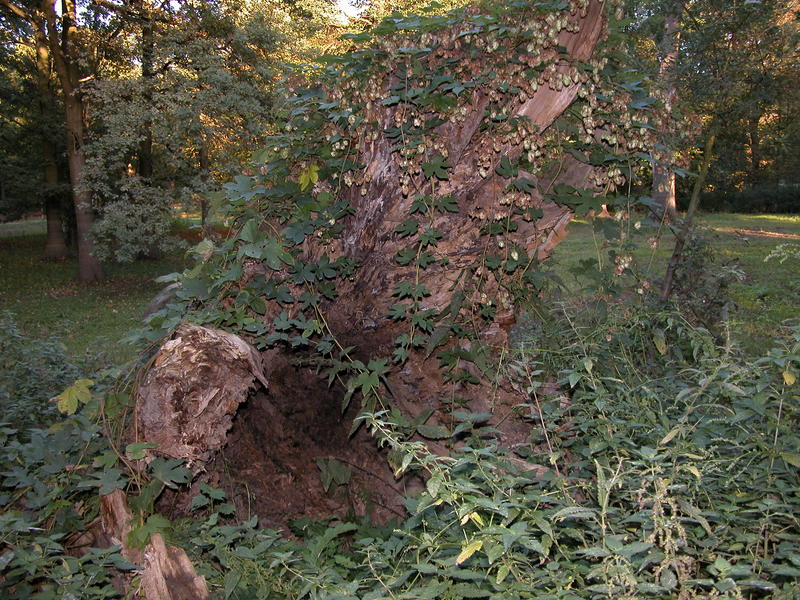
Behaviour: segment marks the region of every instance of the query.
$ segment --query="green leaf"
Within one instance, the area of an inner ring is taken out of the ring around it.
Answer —
[[[145,458],[148,449],[157,448],[156,444],[145,442],[136,442],[127,445],[126,448],[125,453],[128,458],[132,460],[139,460]]]
[[[653,330],[653,342],[655,346],[658,351],[663,357],[667,352],[667,348],[666,344],[664,331],[657,328]]]
[[[441,156],[436,156],[432,161],[421,164],[425,176],[429,178],[434,177],[444,180],[449,179],[449,175],[446,170],[452,166]]]
[[[191,471],[184,467],[182,459],[173,459],[167,460],[160,457],[150,462],[148,467],[153,477],[161,481],[168,487],[175,489],[181,484],[187,483],[191,481],[192,477]]]
[[[117,489],[124,489],[127,481],[122,475],[122,471],[116,468],[112,468],[98,473],[93,473],[90,479],[79,482],[78,487],[84,488],[89,487],[98,487],[100,495],[106,495],[111,493]]]
[[[319,165],[312,164],[303,172],[300,174],[298,182],[301,190],[303,191],[312,185],[318,182],[319,178],[318,171],[319,173]]]
[[[416,429],[420,435],[428,439],[432,439],[436,440],[449,438],[452,434],[447,428],[437,425],[431,425],[419,424]]]
[[[594,509],[578,506],[569,506],[571,507],[566,507],[556,512],[551,518],[551,520],[557,521],[569,519],[579,519],[577,520],[591,519],[595,517],[597,513]]]
[[[781,459],[792,466],[800,468],[800,454],[784,452],[780,454]]]
[[[419,228],[419,222],[415,219],[408,219],[394,229],[395,233],[397,233],[402,237],[407,237],[416,234]]]
[[[517,166],[513,164],[507,156],[503,156],[496,170],[497,174],[505,178],[510,178],[518,176],[518,170]]]
[[[57,401],[58,410],[62,413],[69,415],[74,414],[77,410],[79,404],[86,404],[91,400],[92,396],[89,388],[94,385],[94,381],[90,379],[79,379],[71,386],[52,399],[53,401]]]
[[[255,243],[263,238],[263,234],[259,229],[259,223],[254,217],[246,222],[239,234],[238,238],[243,241],[251,243]]]

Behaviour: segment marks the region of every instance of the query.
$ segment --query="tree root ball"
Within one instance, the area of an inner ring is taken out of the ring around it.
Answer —
[[[277,349],[260,354],[241,338],[223,331],[188,324],[180,327],[171,339],[163,345],[144,374],[136,393],[136,440],[157,444],[154,453],[187,461],[202,482],[224,489],[242,520],[259,514],[263,526],[283,528],[296,518],[320,519],[336,515],[364,515],[379,523],[404,517],[403,496],[421,485],[415,478],[396,480],[384,453],[364,428],[350,432],[358,407],[341,412],[342,389],[330,386],[309,368],[295,365],[291,357]],[[166,490],[159,507],[173,517],[188,514],[193,489],[185,493]]]

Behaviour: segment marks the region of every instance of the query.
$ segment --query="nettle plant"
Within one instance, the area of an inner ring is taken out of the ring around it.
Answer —
[[[615,17],[619,2],[556,2],[483,4],[435,17],[390,17],[370,33],[349,36],[357,49],[343,56],[330,57],[317,76],[318,86],[292,92],[286,99],[283,125],[249,167],[227,185],[228,201],[221,212],[240,225],[235,235],[215,245],[206,240],[197,247],[198,263],[182,275],[178,303],[151,318],[152,340],[172,329],[190,306],[189,319],[219,326],[250,336],[256,346],[311,350],[325,363],[331,378],[346,382],[346,399],[359,394],[368,410],[385,407],[383,384],[399,383],[410,362],[441,383],[463,386],[480,383],[488,374],[486,344],[502,345],[516,305],[537,292],[545,279],[537,267],[557,243],[571,217],[615,203],[629,204],[627,187],[653,146],[653,100],[642,86],[641,76],[625,68]],[[404,405],[396,393],[392,403]]]

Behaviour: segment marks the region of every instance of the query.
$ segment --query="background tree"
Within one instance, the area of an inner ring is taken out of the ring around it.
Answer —
[[[86,32],[81,28],[77,3],[73,0],[62,0],[57,10],[55,0],[42,0],[38,2],[16,3],[11,0],[1,0],[0,5],[7,13],[27,21],[34,36],[46,43],[61,90],[65,116],[67,156],[72,187],[78,249],[79,279],[86,281],[96,280],[102,277],[100,262],[93,254],[93,241],[90,234],[94,219],[94,211],[91,195],[82,184],[86,160],[85,149],[87,130],[87,110],[82,82],[91,75],[96,64],[98,46],[91,47],[96,56],[90,54]],[[85,13],[81,16],[86,20],[92,20],[91,13]]]
[[[172,205],[181,204],[200,213],[203,224],[220,183],[239,172],[248,155],[263,145],[266,133],[273,129],[273,85],[287,72],[286,61],[301,59],[312,49],[308,20],[317,27],[333,18],[331,3],[300,3],[296,5],[264,1],[247,3],[217,2],[186,2],[150,7],[143,17],[123,19],[129,35],[129,51],[136,57],[141,49],[141,69],[96,81],[91,87],[96,125],[88,151],[92,158],[88,179],[105,215],[94,229],[102,258],[128,261],[166,245]]]
[[[41,35],[36,35],[27,22],[12,14],[0,15],[4,23],[0,29],[5,37],[1,62],[3,88],[1,93],[4,119],[2,126],[2,154],[5,174],[0,210],[8,218],[14,218],[43,207],[47,220],[47,236],[43,257],[50,259],[64,259],[67,253],[62,216],[68,186],[61,182],[66,165],[59,157],[63,150],[63,135],[57,135],[63,128],[58,115],[64,111],[58,104],[53,88],[52,62],[48,45]]]

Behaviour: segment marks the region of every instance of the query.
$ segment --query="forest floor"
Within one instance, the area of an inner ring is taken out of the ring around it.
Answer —
[[[75,258],[62,262],[46,262],[40,259],[44,241],[44,220],[0,224],[0,311],[10,311],[24,334],[61,341],[70,357],[99,365],[121,364],[136,356],[136,349],[118,341],[141,323],[146,306],[164,285],[153,281],[159,276],[182,269],[185,265],[184,254],[179,252],[159,260],[142,260],[132,264],[106,266],[107,279],[96,283],[77,282],[77,264]],[[697,221],[705,229],[715,256],[717,269],[735,269],[739,278],[729,288],[735,305],[731,315],[731,328],[737,340],[746,348],[759,349],[759,339],[770,339],[776,323],[800,317],[800,275],[795,264],[763,261],[778,244],[800,242],[800,215],[703,214]],[[569,290],[577,291],[583,284],[570,271],[583,260],[608,260],[601,251],[603,238],[586,219],[576,219],[570,226],[568,235],[553,254],[553,268]],[[656,284],[672,251],[671,236],[665,234],[656,249],[650,248],[646,240],[653,232],[639,234],[633,219],[629,228],[635,247],[631,252]]]

